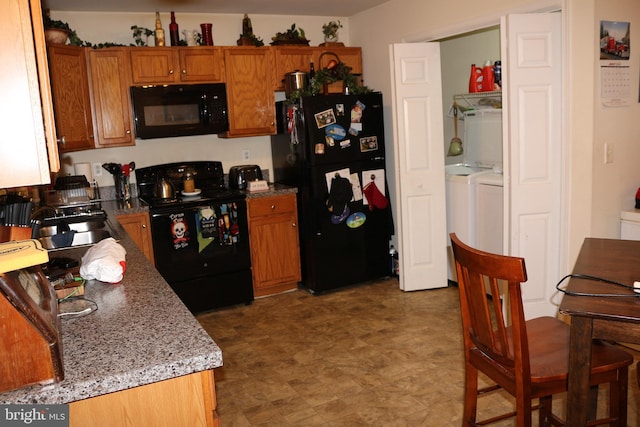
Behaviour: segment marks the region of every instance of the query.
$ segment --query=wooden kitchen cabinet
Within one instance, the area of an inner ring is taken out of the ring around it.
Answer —
[[[224,47],[226,85],[229,116],[229,131],[219,136],[226,137],[244,137],[262,135],[276,134],[275,111],[275,98],[273,86],[274,78],[274,63],[273,50],[268,47]]]
[[[69,422],[71,427],[100,427],[105,425],[130,426],[168,426],[219,427],[220,423],[216,410],[216,398],[213,369],[191,374],[78,401],[69,403]]]
[[[224,82],[224,56],[222,47],[200,46],[193,47],[136,47],[130,48],[130,54],[133,84],[210,83]]]
[[[54,44],[48,47],[49,67],[54,109],[56,120],[56,132],[60,139],[59,150],[65,152],[95,148],[87,67],[86,48],[70,45]]]
[[[295,289],[301,280],[300,254],[297,221],[297,210],[296,193],[247,199],[254,296],[258,297]]]
[[[309,72],[311,62],[315,62],[318,57],[318,48],[306,46],[278,46],[273,48],[275,57],[275,71],[274,90],[279,91],[284,90],[284,86],[283,82],[285,74],[296,71]],[[314,64],[316,68],[319,65]]]
[[[129,236],[142,251],[150,262],[154,265],[154,257],[150,221],[149,214],[146,212],[138,212],[140,213],[135,213],[119,215],[116,217]]]
[[[103,148],[121,146],[131,146],[135,144],[133,128],[132,111],[130,96],[131,77],[129,56],[126,48],[117,48],[89,49],[87,52],[89,60],[90,88],[92,95],[92,104],[94,115],[96,136],[95,141],[96,148]]]
[[[0,103],[0,124],[3,130],[3,137],[0,143],[2,154],[0,158],[0,188],[44,184],[50,183],[50,172],[58,172],[59,165],[50,88],[40,0],[17,0],[3,3],[3,11],[0,15],[0,26],[4,41],[0,54],[0,89],[2,96]]]

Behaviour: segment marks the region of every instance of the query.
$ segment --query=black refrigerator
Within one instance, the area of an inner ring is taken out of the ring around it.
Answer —
[[[272,136],[271,143],[275,182],[298,187],[298,215],[302,268],[302,285],[314,294],[332,289],[369,281],[390,275],[389,242],[394,230],[386,178],[382,95],[378,92],[360,95],[329,95],[302,97],[296,102],[285,101],[277,103],[278,135]]]

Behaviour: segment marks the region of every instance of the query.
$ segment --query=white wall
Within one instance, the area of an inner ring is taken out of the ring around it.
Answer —
[[[638,88],[640,63],[640,4],[637,0],[596,0],[595,5],[595,21],[593,27],[596,34],[596,44],[599,37],[599,28],[600,20],[630,22],[631,34],[631,53],[629,61],[623,61],[631,66],[631,105],[626,107],[605,107],[598,97],[601,92],[599,60],[595,60],[594,87],[595,99],[594,112],[593,177],[593,199],[591,208],[593,212],[592,235],[600,237],[619,237],[619,223],[620,211],[633,208],[635,204],[635,194],[640,184],[640,105],[638,101],[639,92]],[[604,164],[604,144],[614,144],[614,160],[612,164]],[[594,58],[598,55],[597,46],[593,46]]]
[[[102,163],[112,162],[121,163],[135,162],[137,167],[141,167],[168,162],[195,160],[221,160],[226,172],[230,166],[241,164],[257,164],[264,169],[272,170],[270,143],[270,137],[258,137],[223,139],[213,135],[145,140],[137,139],[135,147],[108,148],[68,153],[61,156],[62,174],[74,174],[73,164],[83,162]],[[51,11],[51,18],[67,22],[76,32],[81,39],[95,44],[108,42],[126,45],[134,43],[131,26],[135,25],[153,29],[155,22],[155,13],[100,13]],[[255,35],[262,38],[267,46],[271,41],[271,37],[278,32],[284,32],[294,23],[305,31],[306,36],[313,47],[323,42],[322,25],[331,20],[340,20],[343,26],[339,33],[341,41],[349,46],[348,17],[321,17],[254,15],[249,14]],[[183,14],[176,14],[176,20],[180,29],[200,29],[199,23],[213,22],[213,36],[215,45],[235,45],[241,31],[243,14]],[[111,175],[105,171],[101,176],[95,178],[100,186],[112,186],[113,182]],[[161,14],[164,30],[168,32],[169,12]],[[250,158],[247,162],[241,158],[243,150],[249,150]],[[284,99],[284,92],[276,92],[276,100]],[[153,45],[154,41],[151,37],[149,43]]]

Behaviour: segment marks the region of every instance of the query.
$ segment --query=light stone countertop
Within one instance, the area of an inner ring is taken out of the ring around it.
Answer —
[[[110,225],[126,251],[127,269],[121,284],[110,284],[93,280],[86,283],[84,296],[97,304],[99,310],[80,318],[61,318],[65,380],[55,384],[31,386],[0,394],[0,404],[60,404],[97,396],[222,366],[222,351],[189,311],[154,267],[145,257],[117,222],[114,215],[146,209],[137,205],[125,209],[112,202],[103,202],[103,208],[108,212]],[[88,247],[51,251],[48,256],[69,256],[79,260]],[[64,302],[60,307],[62,312],[67,310]]]

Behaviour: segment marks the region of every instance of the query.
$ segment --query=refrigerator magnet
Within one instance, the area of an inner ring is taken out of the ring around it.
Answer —
[[[332,147],[335,145],[335,141],[334,138],[328,135],[326,135],[325,138],[325,142],[327,146]]]
[[[347,218],[346,223],[349,228],[357,228],[363,225],[366,220],[366,215],[362,212],[357,212],[353,213]]]
[[[323,154],[325,153],[324,144],[325,143],[316,143],[315,146],[315,154]]]
[[[351,123],[361,123],[363,113],[366,107],[362,102],[358,101],[357,100],[351,110]]]
[[[318,113],[314,114],[315,121],[318,128],[320,129],[332,124],[336,123],[336,118],[333,109],[329,109]]]
[[[336,115],[339,116],[344,116],[345,112],[344,104],[336,104]]]
[[[378,147],[377,136],[369,136],[371,137],[366,137],[360,138],[360,151],[363,152],[373,151],[378,150]]]
[[[339,125],[334,123],[325,127],[325,134],[332,137],[333,138],[338,141],[344,139],[347,133],[345,129],[343,127]]]

